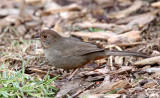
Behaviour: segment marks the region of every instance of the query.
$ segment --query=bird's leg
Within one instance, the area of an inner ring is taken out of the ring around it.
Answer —
[[[109,48],[109,50],[112,50],[112,48],[116,48],[117,50],[122,51],[122,50],[119,46],[113,45],[109,45],[105,47],[105,49]],[[109,56],[109,61],[110,61],[109,65],[111,70],[113,71],[114,70],[113,61],[113,56]]]
[[[69,82],[78,70],[78,68],[77,68],[73,70],[71,74],[67,79],[67,82]]]

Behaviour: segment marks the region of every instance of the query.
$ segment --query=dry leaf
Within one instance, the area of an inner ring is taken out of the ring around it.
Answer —
[[[160,68],[153,67],[145,69],[146,72],[151,73],[160,72]]]
[[[59,15],[50,15],[46,16],[43,16],[42,19],[43,23],[42,28],[50,28],[55,25],[56,22],[59,21]],[[49,20],[49,21],[48,22],[48,20]]]
[[[93,23],[89,22],[86,22],[82,23],[78,23],[74,24],[74,26],[79,27],[84,29],[87,28],[92,28],[103,29],[107,29],[111,30],[115,28],[118,29],[118,28],[121,29],[125,29],[123,30],[127,29],[125,25],[119,25],[113,24],[109,23],[111,24],[103,23]]]
[[[0,16],[1,17],[3,17],[9,15],[18,15],[19,13],[19,9],[7,8],[9,9],[0,9],[0,13],[1,11]]]
[[[136,0],[133,4],[133,5],[126,9],[121,11],[108,14],[108,17],[111,18],[122,18],[127,16],[132,13],[136,11],[142,7],[143,3],[142,1],[138,1]]]
[[[26,32],[27,30],[24,25],[19,25],[17,28],[17,30],[22,37]]]
[[[113,6],[116,0],[93,0],[98,4],[100,4],[98,5],[104,8],[108,7]]]
[[[121,94],[111,94],[107,95],[101,94],[90,94],[92,95],[88,95],[87,98],[121,98]],[[80,97],[83,98],[85,97]]]
[[[112,44],[125,43],[131,43],[136,42],[141,40],[141,36],[140,33],[142,32],[138,31],[128,31],[130,32],[126,32],[126,33],[111,37],[108,39],[108,42]]]
[[[156,18],[154,13],[146,13],[148,14],[144,14],[140,16],[137,18],[136,18],[128,23],[127,26],[129,28],[134,28],[134,26],[139,26],[137,27],[141,28],[145,25],[149,23],[155,19]]]
[[[160,1],[156,2],[151,3],[152,8],[153,7],[157,7],[160,8]]]
[[[26,4],[30,4],[35,5],[42,4],[47,0],[24,0]],[[16,0],[14,1],[20,2],[23,0]]]
[[[19,25],[22,19],[18,16],[16,15],[8,15],[8,16],[2,19],[0,19],[0,28],[3,28],[12,24],[15,24],[16,26]]]
[[[60,13],[60,15],[63,19],[67,19],[70,20],[78,18],[84,15],[82,14],[78,11],[70,11],[68,12],[64,12]]]
[[[25,24],[29,29],[30,27],[30,29],[35,27],[41,24],[43,22],[40,20],[32,20],[34,21],[26,22]]]
[[[109,38],[113,36],[118,36],[116,34],[109,31],[105,31],[107,32],[71,32],[71,34],[75,36],[81,37],[84,38],[82,37],[86,38],[99,39],[107,40]]]
[[[60,21],[57,21],[55,24],[54,28],[52,29],[55,31],[61,33],[62,31],[62,27],[60,23]]]
[[[43,15],[48,14],[54,14],[62,12],[73,11],[77,11],[81,10],[81,6],[76,4],[71,4],[71,5],[60,7],[47,9],[42,13],[41,12],[42,15],[45,14]]]
[[[155,56],[160,56],[160,52],[156,50],[153,50],[152,54],[150,55],[154,57]]]
[[[131,22],[133,20],[135,20],[139,18],[139,17],[147,17],[148,19],[149,15],[151,17],[155,16],[155,14],[159,11],[157,10],[150,12],[136,15],[123,18],[124,19],[120,19],[116,21],[116,24],[123,24]],[[148,16],[146,16],[146,15],[147,15]],[[150,19],[149,18],[149,20],[150,20]]]

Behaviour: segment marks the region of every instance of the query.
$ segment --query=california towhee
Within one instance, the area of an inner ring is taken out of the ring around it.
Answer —
[[[54,31],[52,30],[43,30],[40,34],[40,35],[42,46],[44,50],[45,57],[47,58],[49,62],[57,68],[68,69],[74,69],[83,67],[83,66],[91,61],[92,61],[106,57],[111,55],[116,56],[133,56],[142,57],[146,57],[148,56],[142,53],[127,51],[111,51],[103,49],[100,48],[93,44],[85,42],[83,42],[74,38],[69,38],[63,37]]]

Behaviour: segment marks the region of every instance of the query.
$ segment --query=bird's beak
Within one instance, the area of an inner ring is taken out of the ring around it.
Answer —
[[[40,34],[38,34],[33,37],[36,39],[41,39],[40,36]]]

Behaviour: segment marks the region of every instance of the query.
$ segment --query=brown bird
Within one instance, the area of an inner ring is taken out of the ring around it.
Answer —
[[[41,41],[42,47],[43,47],[45,56],[50,63],[52,65],[56,67],[56,68],[69,69],[75,69],[83,67],[83,66],[92,61],[100,59],[111,55],[114,56],[132,56],[143,57],[147,57],[147,55],[143,53],[127,51],[111,51],[103,49],[100,48],[95,45],[90,43],[84,42],[81,41],[71,37],[69,38],[63,37],[54,31],[52,30],[43,30],[40,34]]]
[[[128,51],[111,51],[103,49],[100,48],[93,44],[85,42],[83,42],[74,38],[69,38],[63,37],[56,32],[52,30],[43,30],[40,34],[41,41],[42,47],[43,47],[45,56],[49,62],[57,68],[68,69],[74,69],[83,67],[83,66],[91,61],[92,61],[106,57],[111,55],[114,56],[132,56],[143,57],[147,57],[147,55],[143,53]]]

